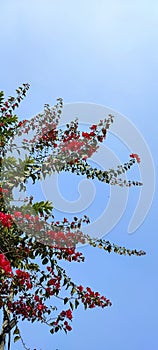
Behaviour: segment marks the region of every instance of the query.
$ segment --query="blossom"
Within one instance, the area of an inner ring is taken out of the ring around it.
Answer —
[[[79,293],[80,292],[84,291],[83,290],[83,286],[79,285],[81,286],[78,286]]]
[[[8,227],[11,227],[12,221],[12,216],[9,214],[3,213],[5,212],[0,212],[0,221],[2,225],[2,226],[10,228]]]
[[[41,303],[39,303],[37,307],[38,310],[42,310],[45,309],[45,305],[44,305]]]
[[[139,162],[140,164],[140,158],[138,154],[133,154],[133,152],[130,156],[131,158],[135,158],[138,164]]]
[[[65,325],[67,330],[70,331],[72,330],[72,327],[67,323],[69,322],[65,321],[64,324]]]
[[[26,284],[27,288],[30,289],[32,288],[32,283],[30,281],[30,274],[27,272],[17,269],[16,272],[16,274],[18,278],[19,284],[22,285]]]
[[[86,138],[90,140],[91,138],[90,134],[86,132],[82,132],[82,137]]]
[[[67,318],[71,320],[72,318],[72,313],[70,309],[66,310],[65,314]]]
[[[0,189],[0,193],[8,193],[10,191],[7,189],[3,189],[1,186]]]
[[[62,151],[66,151],[64,150],[71,151],[78,151],[80,150],[83,145],[84,147],[84,143],[85,142],[81,141],[72,140],[71,142],[67,142],[66,146],[64,143],[64,148],[63,146]],[[65,144],[65,141],[64,142]]]
[[[4,254],[0,254],[0,268],[4,270],[6,274],[8,274],[12,272],[12,270],[10,264],[10,263],[6,258]]]
[[[22,218],[22,213],[17,211],[18,212],[14,212],[14,217],[21,218]]]
[[[89,128],[92,130],[96,130],[97,129],[97,125],[93,125]]]
[[[18,124],[18,125],[20,128],[23,124],[24,123],[20,121]]]

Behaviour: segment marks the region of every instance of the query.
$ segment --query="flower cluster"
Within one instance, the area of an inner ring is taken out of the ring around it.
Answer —
[[[17,89],[17,98],[10,97],[7,102],[3,102],[3,93],[0,92],[0,145],[1,149],[0,166],[1,174],[3,162],[5,184],[5,188],[0,187],[0,244],[1,248],[0,255],[0,308],[5,309],[19,320],[38,321],[43,322],[53,327],[50,331],[52,334],[62,329],[66,332],[72,329],[69,323],[73,319],[72,311],[81,303],[87,308],[111,306],[111,301],[97,292],[92,291],[88,286],[85,290],[82,285],[76,286],[59,264],[59,260],[64,259],[70,262],[75,261],[79,262],[84,260],[83,254],[75,250],[78,243],[85,243],[102,248],[109,253],[113,250],[116,254],[145,255],[143,251],[130,250],[110,244],[110,242],[96,239],[92,239],[81,232],[81,223],[89,223],[89,219],[85,216],[83,220],[76,217],[70,223],[65,217],[62,222],[54,221],[51,204],[43,201],[33,204],[33,196],[29,200],[25,200],[21,210],[15,206],[11,207],[5,204],[11,202],[11,191],[18,185],[22,191],[26,186],[28,179],[35,181],[55,171],[70,171],[79,175],[86,175],[87,179],[97,177],[99,181],[103,181],[109,184],[131,185],[131,181],[127,183],[121,181],[118,176],[128,170],[136,162],[141,163],[138,155],[133,153],[129,162],[114,169],[103,171],[92,167],[85,161],[99,148],[98,144],[106,138],[107,131],[113,121],[113,116],[109,115],[106,119],[102,120],[97,124],[91,125],[89,132],[79,132],[78,127],[78,121],[76,120],[67,125],[65,130],[57,130],[63,106],[62,99],[58,99],[56,105],[52,108],[46,104],[43,113],[36,116],[29,121],[25,119],[19,122],[17,117],[13,113],[25,95],[28,88],[27,83],[21,88]],[[14,157],[5,157],[8,150],[16,150],[20,153],[20,147],[13,143],[16,136],[23,136],[25,134],[22,143],[22,148],[29,151],[29,156],[24,162],[20,159],[18,164]],[[58,309],[51,304],[51,299],[58,298],[64,304],[69,303],[67,310],[60,311],[58,316],[54,318],[54,311]],[[34,137],[30,141],[25,136],[31,131],[35,131]],[[44,266],[42,270],[40,263],[34,263],[36,256]],[[6,193],[8,202],[2,200]],[[21,176],[21,168],[25,169]],[[133,181],[132,184],[141,184]],[[9,190],[5,189],[7,183]],[[56,320],[50,323],[51,319]]]
[[[87,287],[85,292],[82,285],[81,287],[81,285],[77,287],[79,295],[79,298],[81,298],[83,305],[84,303],[85,308],[90,307],[88,308],[93,308],[97,306],[104,308],[104,307],[111,306],[112,304],[109,299],[108,300],[105,296],[101,296],[100,293],[92,291],[91,288]]]
[[[19,300],[12,302],[7,302],[8,309],[12,312],[14,316],[20,317],[23,316],[23,319],[27,319],[29,321],[36,320],[40,320],[42,319],[42,315],[47,312],[47,308],[46,305],[43,304],[40,298],[37,301],[36,299],[32,300],[31,298],[27,298],[27,300],[25,296],[21,296],[20,295]]]
[[[48,287],[53,286],[54,291],[53,292],[54,293],[55,290],[60,290],[60,288],[61,276],[58,276],[52,271],[53,278],[50,278],[47,283],[47,285]],[[45,290],[48,292],[50,292],[51,295],[52,292],[52,291],[51,291],[47,289]]]
[[[1,186],[0,189],[0,196],[3,192],[4,193],[8,194],[9,190],[7,189],[3,189]]]
[[[63,322],[64,320],[64,327],[62,328],[66,331],[71,331],[72,329],[72,328],[68,323],[66,319],[65,322],[64,319],[67,318],[70,320],[72,320],[73,316],[72,317],[72,312],[69,308],[68,310],[63,310],[58,316],[56,320],[57,321],[52,322],[52,326],[53,326],[57,329],[55,330],[59,329],[56,327],[60,327],[59,325],[61,321]]]
[[[0,212],[0,221],[1,225],[5,227],[10,228],[12,224],[12,216],[9,214],[3,213],[5,212]]]
[[[138,164],[139,162],[140,164],[140,156],[139,158],[138,154],[134,154],[134,153],[130,155],[131,158],[135,158]]]
[[[18,284],[22,285],[22,286],[26,285],[27,289],[31,289],[32,287],[32,283],[30,281],[30,274],[28,272],[17,269],[16,271],[16,275],[18,279]]]
[[[6,258],[4,254],[0,254],[0,269],[4,271],[7,275],[11,273],[12,271],[10,263]]]

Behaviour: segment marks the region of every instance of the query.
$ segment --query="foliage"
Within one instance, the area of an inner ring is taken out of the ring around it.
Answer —
[[[70,324],[73,317],[73,310],[78,308],[81,302],[85,308],[104,307],[112,306],[110,300],[98,292],[92,291],[90,287],[84,287],[73,282],[66,272],[60,265],[60,260],[82,262],[86,259],[77,249],[77,243],[83,244],[87,243],[94,247],[102,248],[107,252],[140,256],[146,254],[142,251],[132,250],[116,245],[102,239],[93,239],[82,232],[82,223],[90,223],[87,215],[80,219],[76,217],[70,223],[65,217],[61,222],[55,221],[52,212],[53,206],[51,202],[47,201],[34,202],[33,196],[24,199],[20,209],[14,200],[13,190],[18,187],[21,191],[25,191],[29,180],[34,184],[39,180],[54,172],[69,171],[78,175],[84,175],[88,178],[97,179],[111,185],[127,186],[136,185],[143,185],[139,182],[122,180],[120,176],[141,159],[137,154],[131,154],[129,162],[117,168],[104,171],[93,168],[88,164],[88,160],[98,148],[100,143],[105,140],[107,131],[115,119],[111,115],[106,119],[102,120],[96,125],[92,125],[89,132],[79,132],[78,127],[78,119],[66,125],[65,131],[57,128],[63,108],[63,100],[58,98],[56,105],[52,108],[46,104],[44,108],[44,112],[36,116],[29,121],[25,120],[19,122],[14,112],[26,94],[30,85],[24,84],[18,88],[16,97],[9,97],[7,101],[4,100],[4,93],[0,91],[0,170],[1,174],[0,193],[0,305],[4,318],[0,339],[0,349],[4,348],[6,334],[9,334],[14,326],[14,342],[21,339],[24,346],[26,348],[20,333],[19,320],[26,320],[32,322],[38,321],[49,325],[51,335],[63,329],[66,333],[72,329]],[[59,311],[54,303],[57,297],[63,304],[64,310]],[[23,137],[19,145],[16,141],[18,137]],[[41,263],[37,263],[37,256]]]

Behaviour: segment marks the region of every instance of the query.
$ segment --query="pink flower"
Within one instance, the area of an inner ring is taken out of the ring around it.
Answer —
[[[21,218],[22,218],[22,213],[17,211],[17,212],[14,213],[14,217]]]

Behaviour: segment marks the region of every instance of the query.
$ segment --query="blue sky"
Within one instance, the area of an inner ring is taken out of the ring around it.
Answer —
[[[29,0],[7,0],[1,3],[0,19],[1,65],[1,85],[0,89],[5,91],[6,95],[12,95],[17,87],[24,82],[28,82],[31,86],[28,95],[19,110],[19,118],[28,119],[37,113],[42,111],[45,103],[54,104],[57,97],[62,97],[65,103],[80,102],[90,102],[107,106],[119,112],[129,118],[142,134],[151,151],[155,167],[157,171],[157,146],[156,142],[157,130],[158,44],[158,5],[157,1],[128,1],[114,0],[110,1],[90,0],[77,2],[73,1]],[[107,236],[110,241],[132,248],[143,249],[148,253],[145,257],[123,257],[112,254],[108,255],[99,250],[88,247],[81,248],[86,258],[85,264],[68,265],[67,269],[74,281],[93,288],[110,298],[113,304],[112,308],[101,310],[97,309],[85,311],[81,307],[74,313],[73,330],[67,335],[60,333],[54,336],[49,335],[48,329],[42,326],[25,323],[21,324],[22,334],[29,348],[48,350],[78,350],[113,349],[130,350],[148,349],[157,350],[157,317],[158,309],[157,300],[158,288],[157,271],[158,249],[157,226],[157,188],[151,208],[144,222],[132,236],[127,233],[127,228],[139,197],[139,188],[131,188],[126,210],[120,221]],[[103,198],[102,188],[95,183],[98,191],[96,204],[97,210],[101,209]],[[62,176],[61,191],[66,187],[65,182],[71,180]],[[22,349],[22,344],[12,345],[12,349]],[[121,143],[117,147],[118,152],[123,152]],[[128,149],[125,150],[123,162],[128,156]],[[109,195],[109,188],[104,193]],[[75,189],[71,196],[76,196]],[[111,146],[110,137],[107,141]]]

